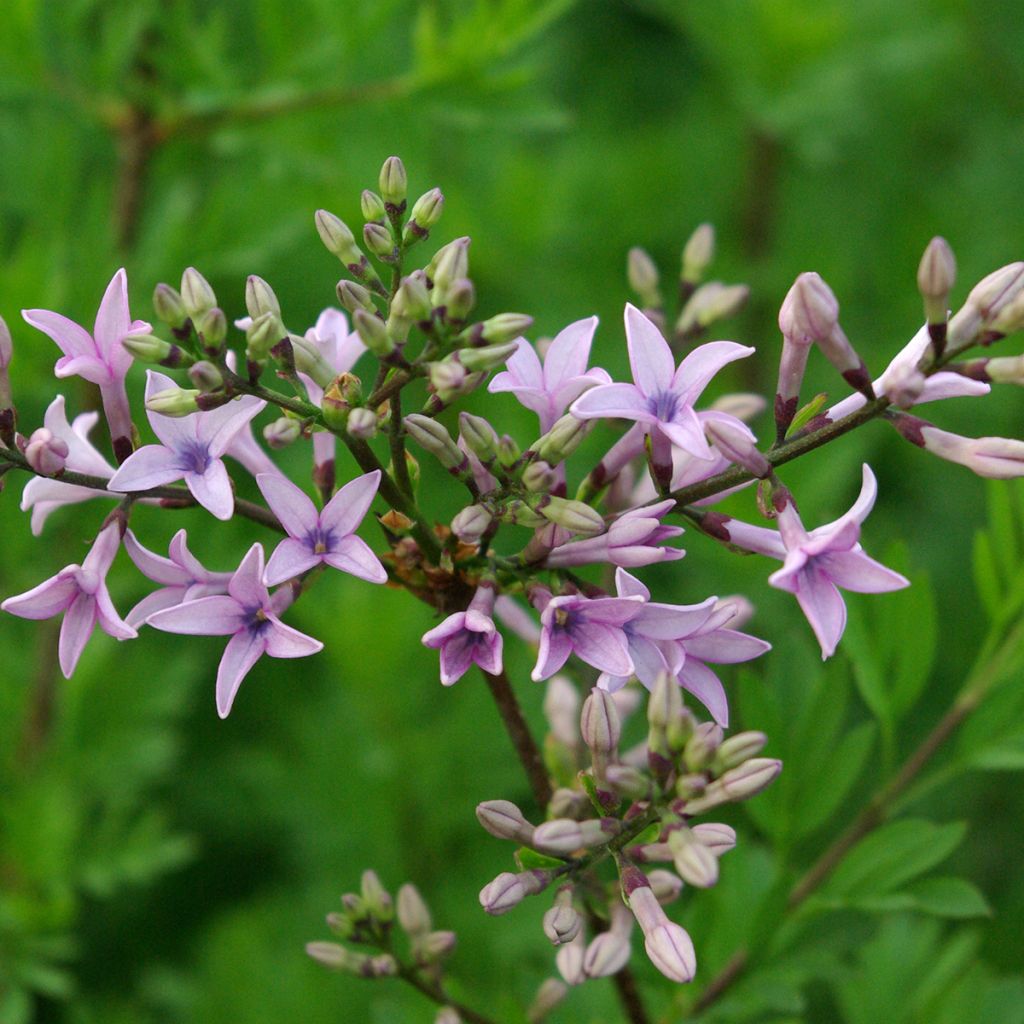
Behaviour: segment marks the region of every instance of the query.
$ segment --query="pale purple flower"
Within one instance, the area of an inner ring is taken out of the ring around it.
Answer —
[[[81,565],[73,564],[28,592],[6,599],[0,606],[3,610],[27,619],[45,619],[63,613],[58,648],[59,665],[65,677],[70,679],[84,648],[96,625],[109,635],[119,640],[131,639],[137,636],[136,630],[122,620],[113,606],[106,585],[106,576],[120,546],[120,526],[115,520],[101,531]]]
[[[135,628],[145,623],[149,615],[161,610],[203,597],[225,593],[233,574],[229,572],[213,572],[205,568],[188,549],[186,532],[183,528],[175,534],[169,545],[169,557],[160,556],[144,547],[129,529],[124,538],[125,549],[137,568],[150,580],[162,584],[161,588],[144,597],[126,616],[126,623]]]
[[[586,390],[597,385],[610,383],[611,378],[602,368],[587,369],[593,337],[599,320],[595,316],[569,324],[551,342],[542,362],[533,346],[525,339],[520,339],[518,350],[507,360],[506,369],[491,380],[488,389],[491,393],[510,392],[526,407],[538,414],[542,434],[550,430],[572,402]]]
[[[254,544],[228,582],[227,594],[200,598],[152,614],[147,621],[150,626],[169,632],[190,635],[230,635],[229,640],[219,665],[216,684],[216,704],[221,719],[227,717],[242,680],[263,654],[276,658],[296,658],[315,654],[322,649],[323,643],[282,623],[278,617],[293,597],[290,587],[281,588],[271,597],[263,582],[264,554],[260,544]]]
[[[262,473],[282,474],[282,470],[277,466],[255,439],[250,421],[233,436],[226,449],[224,454],[234,459],[254,477]],[[237,372],[237,354],[229,350],[226,354],[226,363],[232,371]]]
[[[647,880],[637,868],[630,868],[624,873],[623,880],[627,894],[628,904],[645,937],[645,949],[654,966],[669,979],[682,983],[692,980],[696,970],[696,958],[692,940],[684,929],[668,919]]]
[[[37,474],[51,477],[59,475],[64,471],[69,450],[67,443],[47,428],[43,427],[33,431],[24,448],[24,454],[29,467]]]
[[[57,377],[79,376],[99,386],[115,452],[121,462],[132,450],[132,422],[125,385],[125,377],[132,362],[132,356],[120,343],[128,334],[150,332],[151,325],[142,321],[132,321],[129,313],[126,272],[122,267],[112,278],[100,303],[92,335],[81,326],[58,313],[40,309],[23,310],[23,317],[30,324],[50,336],[65,354],[55,363],[54,372]]]
[[[623,418],[636,421],[650,434],[654,448],[671,444],[700,459],[711,460],[713,456],[694,408],[694,404],[715,374],[731,361],[753,354],[754,349],[726,341],[711,342],[694,349],[677,368],[670,346],[658,329],[639,309],[627,303],[625,315],[625,330],[634,383],[613,383],[594,387],[575,401],[569,411],[579,418]]]
[[[532,598],[541,611],[541,633],[537,662],[531,676],[536,681],[546,679],[560,669],[572,653],[588,664],[616,676],[632,675],[634,668],[623,626],[640,612],[642,604],[641,598],[590,598],[577,594],[553,597],[539,587]]]
[[[545,563],[548,568],[564,567],[596,563],[608,563],[616,566],[637,567],[663,561],[676,560],[685,556],[685,550],[660,546],[664,541],[682,535],[683,527],[664,525],[659,521],[675,506],[674,500],[668,499],[656,504],[627,511],[612,522],[605,534],[560,545],[547,556]]]
[[[912,415],[900,414],[889,420],[903,437],[920,447],[941,458],[967,467],[979,476],[996,479],[1008,479],[1024,476],[1024,441],[1010,438],[996,437],[972,438],[945,431],[924,420]]]
[[[779,532],[723,517],[716,520],[713,527],[715,535],[746,549],[784,560],[784,565],[769,578],[771,585],[795,595],[821,646],[823,659],[833,654],[845,628],[846,608],[838,588],[865,593],[887,592],[909,586],[909,580],[868,557],[859,543],[861,525],[873,507],[877,491],[876,480],[869,466],[864,463],[862,488],[858,498],[849,511],[839,519],[810,531],[806,530],[794,505],[789,500],[778,515]]]
[[[380,479],[380,470],[374,470],[344,485],[319,513],[311,499],[291,481],[280,475],[259,475],[256,480],[265,498],[289,536],[277,546],[266,565],[265,584],[272,586],[296,577],[322,563],[374,583],[384,583],[387,578],[386,571],[372,550],[355,533],[375,497]]]
[[[193,413],[182,417],[171,417],[148,411],[149,423],[162,444],[142,446],[123,463],[108,485],[110,490],[123,492],[142,491],[183,479],[196,501],[219,519],[230,520],[234,506],[234,498],[230,480],[222,458],[232,440],[265,406],[265,401],[247,395],[210,411]],[[173,379],[154,371],[147,371],[146,397],[175,386]]]
[[[440,666],[441,682],[446,686],[454,685],[475,663],[485,672],[495,675],[502,671],[502,658],[503,638],[496,628],[492,617],[495,599],[493,586],[480,585],[466,610],[449,615],[441,624],[424,634],[422,641],[427,647],[440,650]]]
[[[617,594],[621,598],[639,598],[644,602],[641,611],[623,627],[637,678],[649,690],[653,690],[660,673],[666,672],[705,705],[717,722],[724,727],[728,725],[728,703],[722,682],[705,662],[729,664],[752,660],[771,648],[766,642],[725,626],[741,611],[739,605],[712,597],[697,605],[674,605],[651,602],[649,589],[639,580],[621,568],[616,571]],[[597,684],[603,689],[616,692],[628,682],[629,677],[603,673]]]
[[[116,472],[87,438],[99,417],[97,412],[80,413],[70,425],[66,416],[64,396],[58,395],[50,404],[44,416],[44,424],[54,437],[62,440],[69,447],[65,462],[65,470],[109,479]],[[105,491],[34,476],[24,487],[20,506],[23,512],[31,509],[31,530],[34,535],[40,535],[48,515],[56,508],[96,498],[113,496]]]

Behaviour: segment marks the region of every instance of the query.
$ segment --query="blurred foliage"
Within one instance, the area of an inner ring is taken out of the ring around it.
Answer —
[[[441,185],[447,198],[442,238],[473,235],[472,263],[484,314],[524,308],[546,333],[588,313],[602,316],[594,357],[615,372],[625,367],[620,328],[626,249],[643,244],[672,279],[683,239],[703,219],[719,227],[718,277],[750,283],[754,298],[729,331],[760,351],[729,385],[764,390],[773,382],[777,304],[798,271],[818,269],[839,294],[846,329],[871,368],[881,366],[920,320],[913,272],[927,238],[942,232],[957,251],[963,284],[1020,255],[1024,21],[1012,4],[958,0],[818,0],[422,0],[6,0],[0,48],[0,308],[15,332],[14,380],[23,424],[37,424],[52,393],[53,344],[15,319],[20,306],[51,307],[88,324],[112,270],[127,265],[135,316],[150,317],[149,288],[193,263],[209,276],[231,315],[241,315],[244,274],[267,276],[296,326],[333,301],[336,265],[314,237],[311,212],[322,205],[355,222],[359,195],[389,152],[402,153],[416,190]],[[326,908],[372,863],[390,885],[413,879],[462,942],[453,967],[467,998],[512,1021],[552,966],[535,903],[498,922],[481,915],[473,894],[504,865],[502,848],[479,831],[471,810],[483,798],[530,800],[484,690],[471,678],[443,694],[419,637],[431,623],[401,595],[334,578],[296,608],[296,625],[328,641],[318,659],[255,669],[230,720],[216,720],[211,690],[220,644],[150,635],[124,648],[97,637],[71,683],[57,678],[53,625],[0,620],[0,1022],[429,1021],[432,1011],[397,986],[328,977],[301,953]],[[864,842],[801,913],[776,926],[790,885],[942,712],[993,630],[1010,626],[1024,602],[1020,494],[924,456],[876,423],[784,472],[810,522],[846,509],[861,460],[876,467],[883,495],[865,533],[874,552],[900,540],[896,562],[916,586],[878,599],[850,598],[850,627],[839,656],[823,667],[793,602],[767,587],[761,559],[730,559],[692,533],[682,568],[655,566],[644,576],[663,601],[742,591],[760,606],[752,629],[780,642],[761,668],[726,678],[745,727],[764,728],[787,767],[778,785],[751,804],[718,888],[683,902],[707,982],[739,945],[765,951],[708,1016],[719,1021],[1021,1021],[1024,896],[1018,829],[1024,798],[1004,773],[1024,767],[1024,696],[1016,663],[906,802],[909,811]],[[20,593],[78,556],[103,515],[96,504],[55,515],[42,542],[30,537],[11,479],[4,497],[0,591]],[[140,525],[154,548],[185,524],[200,556],[225,569],[252,534],[243,523],[210,529],[200,514],[140,512]],[[968,433],[1022,435],[1016,396],[945,403],[939,422]],[[612,1020],[609,983],[582,987],[552,1020]],[[510,668],[530,717],[539,726],[540,693],[530,688],[526,653],[510,654]],[[120,607],[142,595],[138,578],[120,562],[111,583]],[[534,424],[509,399],[479,399],[528,435]],[[693,993],[655,991],[651,1004],[667,1012],[692,1003]],[[813,366],[806,394],[836,389],[828,367]],[[75,408],[96,400],[76,381]],[[730,505],[752,516],[748,495]]]

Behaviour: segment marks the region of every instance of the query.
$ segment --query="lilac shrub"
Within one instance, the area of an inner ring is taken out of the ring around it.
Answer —
[[[878,489],[867,464],[854,506],[830,524],[808,527],[778,468],[877,417],[920,448],[990,477],[1024,476],[1024,443],[1007,438],[960,438],[907,411],[923,403],[988,392],[991,381],[1024,381],[1020,358],[960,358],[971,346],[988,346],[1024,323],[1024,264],[1012,264],[983,279],[952,318],[947,307],[956,269],[947,243],[934,239],[918,272],[927,322],[875,380],[840,326],[838,300],[818,274],[801,274],[782,303],[773,437],[763,444],[748,424],[770,403],[747,393],[701,402],[707,386],[754,347],[702,337],[746,300],[747,289],[704,280],[714,249],[714,232],[703,224],[685,245],[678,317],[668,317],[654,264],[640,249],[630,253],[629,276],[642,304],[625,306],[624,334],[632,381],[617,381],[590,361],[597,317],[580,318],[548,341],[529,342],[530,317],[511,312],[476,321],[467,237],[444,244],[417,270],[409,262],[441,217],[444,196],[432,188],[407,209],[405,168],[394,156],[380,171],[380,193],[363,192],[363,240],[327,210],[314,217],[319,236],[347,271],[336,292],[344,310],[328,307],[308,330],[291,331],[271,285],[254,276],[245,285],[244,345],[231,343],[228,315],[202,274],[188,267],[178,289],[161,282],[152,299],[159,332],[129,313],[126,271],[115,272],[90,331],[54,311],[26,310],[23,318],[58,344],[57,378],[77,375],[98,386],[114,465],[96,444],[94,411],[68,417],[66,397],[55,396],[41,426],[18,430],[11,388],[12,340],[0,321],[0,473],[29,473],[21,502],[37,535],[64,506],[101,498],[113,503],[84,559],[0,607],[26,619],[62,617],[58,663],[69,678],[96,626],[121,642],[148,627],[170,633],[227,637],[215,684],[216,710],[228,716],[248,672],[260,658],[308,658],[324,645],[285,623],[289,607],[330,570],[405,589],[441,620],[422,634],[447,688],[478,668],[492,694],[533,792],[532,813],[502,798],[481,803],[475,813],[488,834],[515,844],[515,870],[481,882],[479,901],[487,914],[504,915],[531,896],[551,900],[543,927],[559,977],[544,981],[527,1016],[538,1022],[575,984],[614,974],[628,1019],[647,1020],[629,965],[636,929],[648,959],[670,982],[688,983],[699,969],[700,951],[664,908],[690,889],[714,887],[737,835],[714,812],[755,795],[779,776],[781,761],[760,756],[768,737],[754,730],[727,736],[730,700],[718,667],[759,659],[771,643],[743,630],[754,609],[746,597],[709,594],[689,606],[659,602],[640,578],[645,567],[682,558],[683,521],[709,544],[782,561],[766,582],[794,595],[826,659],[834,654],[846,627],[843,590],[872,594],[906,587],[909,580],[869,556],[860,541]],[[307,952],[328,967],[366,977],[400,976],[443,1007],[438,1020],[489,1021],[447,996],[442,963],[455,946],[454,933],[434,930],[423,897],[409,884],[392,900],[372,871],[327,922],[344,944],[314,942]],[[139,502],[171,509],[199,506],[217,521],[240,517],[284,539],[252,543],[232,572],[211,572],[190,553],[184,529],[174,536],[167,557],[149,550],[129,525]],[[542,748],[531,734],[504,666],[506,638],[536,651],[532,679],[547,682],[544,709],[550,730]],[[105,583],[120,547],[155,588],[122,619]],[[818,352],[833,365],[849,396],[799,406],[805,368]],[[437,462],[465,498],[449,525],[441,525],[417,459]],[[620,426],[620,436],[593,465],[575,457],[598,419]],[[497,424],[514,400],[538,416],[538,433],[524,445]],[[306,447],[312,472],[305,483],[287,479],[272,454],[290,446]],[[750,485],[754,524],[715,509],[717,501]],[[455,407],[486,385],[494,421]],[[130,396],[125,381],[133,360],[150,364],[143,396]],[[264,504],[236,498],[233,473],[252,475]],[[622,750],[623,721],[646,719],[642,743]],[[134,421],[143,407],[156,442],[142,445]],[[339,440],[357,469],[341,472],[335,462]],[[377,526],[373,545],[356,533],[371,517]],[[258,418],[268,452],[252,434]]]

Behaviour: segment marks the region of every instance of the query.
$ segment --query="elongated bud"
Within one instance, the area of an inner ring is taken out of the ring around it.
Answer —
[[[464,323],[476,304],[476,293],[474,283],[469,278],[461,278],[454,282],[445,297],[445,317],[451,323]]]
[[[621,737],[621,721],[617,706],[611,694],[604,690],[594,687],[583,704],[580,720],[580,728],[583,739],[592,752],[606,757],[614,755]]]
[[[713,260],[715,247],[715,232],[711,223],[702,223],[694,231],[688,240],[683,250],[682,257],[681,281],[695,287],[702,279],[707,268]]]
[[[596,421],[592,420],[580,420],[570,414],[566,414],[556,421],[552,428],[531,446],[538,458],[554,466],[559,464],[572,455],[585,438]]]
[[[498,437],[495,430],[486,419],[463,411],[459,416],[460,432],[465,444],[485,465],[491,462],[497,457]]]
[[[650,887],[660,905],[666,905],[677,899],[683,890],[683,881],[676,875],[666,869],[657,869],[649,872],[647,876]]]
[[[799,275],[787,294],[780,310],[778,323],[781,332],[786,339],[800,345],[808,346],[826,339],[838,323],[839,305],[832,290],[816,272],[807,272]]]
[[[614,929],[600,933],[588,945],[583,958],[583,971],[587,978],[607,977],[618,973],[628,962],[631,951],[628,935]]]
[[[465,370],[473,373],[482,372],[487,372],[505,363],[508,358],[517,351],[518,345],[516,341],[511,341],[478,348],[465,348],[457,350],[447,361],[457,361]]]
[[[384,888],[376,872],[367,869],[363,874],[361,880],[361,894],[364,902],[374,919],[384,924],[394,919],[394,907],[392,897]]]
[[[282,417],[263,427],[263,436],[268,446],[274,449],[281,449],[289,446],[299,439],[301,435],[301,425],[297,420],[287,417]]]
[[[375,307],[369,290],[358,283],[343,280],[338,282],[336,291],[340,302],[348,312],[354,313],[361,310],[372,314],[375,313]]]
[[[517,874],[507,873],[500,874],[480,892],[480,903],[487,913],[496,916],[507,912],[515,907],[526,897],[543,891],[551,881],[553,877],[549,871],[535,870]]]
[[[634,247],[629,250],[627,260],[627,275],[629,286],[640,298],[644,306],[658,308],[663,304],[659,289],[659,273],[656,265],[650,255],[642,247]]]
[[[484,829],[497,838],[512,840],[528,845],[533,838],[534,828],[525,818],[520,809],[513,802],[502,800],[494,800],[481,803],[475,808],[478,820]]]
[[[454,931],[446,930],[440,930],[431,932],[417,939],[413,945],[415,959],[419,965],[435,964],[451,954],[457,946],[457,937]]]
[[[305,948],[307,955],[322,965],[330,969],[353,974],[362,974],[364,964],[370,959],[363,955],[354,953],[336,943],[328,942],[309,942]]]
[[[552,495],[543,495],[535,508],[545,519],[582,536],[595,536],[605,532],[606,526],[602,515],[585,503]]]
[[[216,295],[206,279],[194,267],[188,267],[183,274],[181,284],[181,298],[187,313],[194,320],[207,310],[217,305]]]
[[[718,860],[712,851],[686,826],[682,826],[670,832],[667,840],[669,848],[672,853],[675,870],[685,883],[701,888],[709,888],[716,884],[719,874]]]
[[[477,346],[485,343],[495,345],[516,341],[528,330],[533,326],[534,318],[526,314],[510,312],[497,315],[470,328],[472,342]]]
[[[564,999],[569,989],[564,982],[555,978],[547,978],[540,985],[534,998],[527,1011],[527,1018],[528,1024],[540,1024]]]
[[[757,449],[755,441],[751,439],[745,428],[715,419],[708,419],[704,425],[708,440],[728,459],[756,477],[764,479],[772,474],[772,467],[764,455]]]
[[[521,478],[522,485],[528,491],[546,494],[552,490],[559,481],[556,473],[548,463],[541,461],[533,461],[524,471]]]
[[[178,330],[182,329],[189,317],[183,298],[179,291],[164,283],[160,283],[154,288],[153,301],[154,310],[158,319],[173,329]]]
[[[579,934],[582,927],[582,919],[572,904],[572,886],[564,886],[555,897],[554,905],[545,913],[543,921],[543,931],[552,944],[558,946],[570,942]]]
[[[477,543],[490,527],[493,521],[493,514],[482,505],[474,504],[460,511],[452,520],[450,526],[453,534],[464,543],[471,544]]]
[[[703,795],[687,803],[686,813],[695,814],[727,802],[737,802],[750,798],[763,790],[775,780],[782,768],[782,762],[776,759],[760,758],[752,758],[739,767],[731,770],[707,786]]]
[[[208,350],[218,349],[226,339],[228,328],[227,320],[223,310],[216,306],[207,310],[194,319],[194,326],[204,348]],[[281,323],[278,318],[277,323]]]
[[[766,744],[768,737],[762,732],[748,731],[736,734],[721,742],[715,754],[713,762],[713,768],[717,774],[734,768],[760,753]]]
[[[391,309],[394,314],[418,322],[428,321],[431,317],[432,307],[423,271],[418,271],[403,279],[392,303]]]
[[[174,357],[176,352],[181,358],[188,355],[179,347],[151,334],[132,334],[122,339],[121,344],[133,357],[144,362],[174,365],[166,362]],[[191,355],[187,358],[191,362]]]
[[[727,285],[720,282],[709,282],[697,288],[683,309],[675,325],[676,334],[689,335],[699,333],[716,321],[728,318],[736,314],[746,303],[749,297],[749,287],[741,284]]]
[[[25,457],[31,469],[41,476],[56,476],[64,471],[69,450],[67,443],[46,428],[39,428],[32,433],[24,450]]]
[[[727,825],[719,823],[702,823],[692,826],[692,833],[714,854],[719,857],[733,849],[736,844],[736,834],[734,829]]]
[[[395,350],[396,346],[394,341],[388,334],[386,326],[383,321],[373,313],[358,308],[353,311],[353,324],[359,336],[369,351],[379,358],[384,359],[391,355]]]
[[[714,723],[708,722],[699,724],[687,742],[684,749],[684,761],[687,768],[691,773],[701,771],[709,765],[722,740],[722,729]]]
[[[177,386],[159,391],[146,400],[145,404],[147,409],[155,413],[171,417],[182,417],[198,411],[199,407],[196,400],[200,393],[197,389],[183,389]]]
[[[245,303],[250,316],[255,319],[267,312],[271,312],[280,317],[281,313],[280,304],[271,286],[263,279],[256,275],[249,275],[246,282],[245,295]]]
[[[440,189],[434,188],[420,196],[413,205],[409,220],[403,229],[403,242],[407,245],[427,237],[431,228],[438,222],[442,214],[444,202],[444,197]]]
[[[531,846],[543,852],[559,855],[568,855],[579,849],[603,845],[616,835],[620,825],[616,819],[604,818],[579,821],[572,819],[555,819],[547,821],[535,828]]]
[[[437,458],[444,468],[451,470],[462,469],[468,462],[466,455],[458,447],[442,424],[429,417],[418,414],[409,414],[403,421],[405,430],[414,441]]]
[[[415,938],[429,933],[432,926],[431,916],[428,908],[417,888],[409,882],[400,887],[397,896],[397,916],[400,926],[410,937]]]
[[[543,704],[543,711],[552,734],[558,741],[568,747],[573,748],[577,746],[579,738],[577,729],[580,716],[580,701],[577,689],[566,677],[556,674],[549,679]],[[557,817],[574,815],[551,812]]]
[[[948,313],[948,299],[956,280],[956,261],[951,248],[944,238],[936,236],[929,243],[925,250],[919,265],[917,276],[918,289],[924,301],[925,315],[929,325],[945,324]]]
[[[961,351],[977,341],[984,340],[982,334],[1024,290],[1024,262],[1017,262],[1002,267],[983,278],[970,292],[964,305],[949,322],[947,333],[949,347],[954,354]]]
[[[363,239],[368,249],[381,259],[390,260],[397,250],[391,232],[384,225],[370,222],[364,226],[363,233]]]
[[[696,971],[696,956],[692,941],[688,933],[680,926],[672,922],[667,922],[652,930],[645,938],[645,950],[653,965],[665,976],[671,980],[681,983],[690,982]]]
[[[315,213],[315,221],[318,232],[326,248],[346,265],[357,264],[365,258],[356,243],[353,233],[341,219],[328,211],[320,209]]]
[[[554,792],[548,806],[548,813],[554,818],[570,817],[577,820],[582,820],[588,813],[592,813],[591,805],[586,795],[580,790],[558,787]]]
[[[426,274],[436,289],[443,293],[447,291],[455,281],[469,276],[468,251],[470,238],[463,236],[447,244],[436,252],[426,270]]]
[[[246,350],[247,357],[252,360],[261,361],[267,359],[271,349],[275,347],[287,333],[279,318],[273,312],[267,312],[252,321],[246,332],[247,345]]]
[[[989,381],[1024,385],[1024,355],[1000,357],[979,361],[982,365],[982,374],[976,378]],[[972,372],[971,376],[976,376]]]
[[[390,156],[383,164],[379,178],[379,187],[380,193],[386,205],[396,208],[404,208],[407,191],[407,174],[402,160],[396,156]]]
[[[562,977],[568,985],[579,985],[587,979],[583,969],[583,961],[586,948],[585,937],[581,931],[573,941],[562,945],[556,954],[556,966]]]
[[[963,465],[982,477],[997,479],[1009,479],[1024,475],[1024,441],[1016,439],[997,437],[970,438],[941,430],[923,419],[905,414],[897,414],[890,418],[890,422],[906,439],[943,459]]]
[[[660,672],[657,677],[654,688],[651,692],[648,700],[647,717],[649,725],[654,729],[662,731],[667,730],[670,724],[683,710],[683,704],[679,686],[674,678],[667,672]]]
[[[650,797],[652,790],[652,784],[650,778],[636,767],[624,764],[609,764],[605,770],[605,780],[619,796],[630,801],[646,800]]]
[[[378,425],[378,416],[373,410],[363,407],[351,409],[345,424],[345,429],[350,436],[362,440],[368,440],[376,436]]]
[[[363,218],[368,222],[374,222],[383,224],[386,217],[385,205],[381,197],[371,190],[364,190],[361,194],[361,210]]]
[[[187,371],[189,379],[199,391],[204,392],[215,391],[223,385],[223,378],[218,368],[211,362],[207,360],[201,360],[194,363]]]

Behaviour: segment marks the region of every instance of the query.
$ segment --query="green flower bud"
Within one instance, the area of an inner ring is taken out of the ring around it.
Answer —
[[[518,348],[518,342],[510,341],[502,344],[495,344],[480,348],[467,348],[458,350],[451,358],[455,359],[467,370],[472,372],[489,371],[503,364]]]
[[[179,291],[164,283],[156,285],[153,296],[153,305],[158,319],[173,329],[180,330],[187,321],[189,316],[182,297]]]
[[[267,312],[272,312],[280,317],[281,311],[279,302],[273,290],[266,281],[255,275],[250,275],[247,279],[245,291],[245,303],[250,316],[255,319]]]
[[[498,446],[498,459],[502,466],[510,468],[516,463],[522,454],[519,446],[515,440],[509,435],[504,435],[499,439]]]
[[[152,363],[161,363],[170,358],[174,351],[182,352],[179,347],[151,334],[131,334],[122,339],[121,344],[133,357],[142,361]]]
[[[368,249],[382,260],[391,260],[396,252],[396,247],[390,231],[384,225],[370,222],[364,226],[363,233],[363,239]]]
[[[545,519],[582,536],[595,536],[605,532],[606,526],[603,517],[594,509],[582,502],[545,494],[535,508]]]
[[[200,392],[195,389],[184,389],[177,386],[159,391],[146,400],[145,405],[148,410],[163,415],[171,417],[183,417],[198,411],[198,406],[196,400]]]
[[[371,190],[364,190],[361,195],[361,211],[364,219],[368,222],[374,222],[383,224],[386,217],[386,212],[384,203],[380,196]]]
[[[486,419],[463,411],[459,415],[460,433],[465,443],[469,448],[485,465],[497,458],[498,437],[494,429]]]
[[[353,324],[359,336],[369,351],[379,358],[383,359],[392,354],[396,347],[394,340],[388,335],[387,328],[383,321],[376,315],[363,309],[356,309],[353,313]]]
[[[644,305],[654,307],[661,307],[662,299],[659,289],[659,273],[656,265],[648,253],[640,247],[634,247],[629,250],[627,261],[627,275],[630,288],[640,297]]]
[[[386,891],[376,873],[371,870],[365,870],[361,879],[361,896],[374,919],[382,923],[388,923],[394,919],[394,907],[391,895]]]
[[[223,386],[223,378],[219,370],[211,361],[202,360],[194,363],[187,371],[190,380],[200,392],[211,392]]]
[[[246,354],[248,358],[258,361],[265,360],[273,347],[279,343],[288,333],[278,317],[273,312],[268,312],[253,320],[246,332],[247,342]]]
[[[462,322],[466,320],[476,303],[475,285],[467,277],[454,281],[446,296],[445,307],[447,319],[454,322]]]
[[[749,296],[749,287],[745,285],[725,285],[720,282],[708,282],[695,291],[680,314],[675,327],[677,333],[684,334],[702,330],[717,321],[734,315],[742,308]]]
[[[204,348],[209,349],[218,349],[226,339],[228,328],[226,317],[222,309],[214,307],[207,310],[194,319],[194,327]]]
[[[426,275],[443,294],[456,280],[468,277],[468,249],[470,242],[469,237],[462,237],[454,240],[438,250],[428,265]]]
[[[352,410],[349,415],[344,428],[350,436],[363,440],[370,440],[376,435],[378,426],[377,415],[371,409],[360,407]]]
[[[719,745],[712,763],[713,772],[717,775],[736,767],[758,754],[765,746],[768,738],[763,732],[751,731],[734,734]]]
[[[521,480],[523,487],[528,491],[540,493],[547,493],[552,490],[558,481],[558,478],[551,466],[544,461],[533,461],[524,471]]]
[[[274,449],[282,449],[294,443],[301,435],[301,424],[296,420],[289,417],[282,417],[263,427],[263,436],[268,446]]]
[[[715,247],[715,232],[713,226],[708,223],[702,223],[695,230],[685,245],[682,256],[681,280],[685,283],[694,286],[700,282],[707,268],[713,259]]]
[[[186,311],[190,317],[194,320],[207,310],[217,305],[216,295],[206,279],[194,267],[189,267],[184,271],[181,284],[181,298]]]
[[[444,197],[440,189],[434,188],[419,197],[413,205],[410,217],[403,231],[403,244],[409,245],[416,241],[427,237],[429,231],[439,220],[443,211]]]
[[[380,193],[385,203],[396,208],[400,208],[405,201],[407,193],[407,174],[403,163],[399,157],[391,156],[383,164],[379,178],[379,185]]]
[[[392,313],[407,319],[419,322],[430,320],[432,307],[426,283],[425,274],[421,271],[417,271],[403,279],[392,302],[391,309]]]
[[[421,895],[414,885],[407,883],[398,889],[397,900],[397,915],[399,923],[404,931],[412,938],[427,934],[431,930],[432,924],[429,910]]]
[[[315,213],[315,221],[318,232],[326,248],[347,266],[353,264],[359,264],[364,257],[357,245],[353,233],[341,219],[328,211],[320,209]]]
[[[480,329],[479,334],[482,339],[488,343],[495,344],[516,340],[526,332],[532,326],[534,321],[531,316],[519,313],[504,313],[491,318],[479,325]]]
[[[410,414],[404,418],[403,422],[406,432],[418,444],[437,458],[446,469],[462,469],[468,461],[465,453],[461,451],[444,426],[432,418],[418,414]]]
[[[337,293],[339,300],[346,310],[353,314],[359,309],[375,313],[375,307],[369,290],[360,284],[346,280],[340,280],[337,286]]]
[[[537,457],[552,465],[557,465],[569,457],[583,441],[596,421],[590,420],[580,420],[570,414],[566,414],[557,421],[551,429],[531,446]]]
[[[948,308],[948,299],[956,280],[956,261],[951,248],[946,240],[937,236],[930,241],[923,255],[918,269],[917,278],[918,289],[924,300],[926,319],[929,324],[946,323]]]

